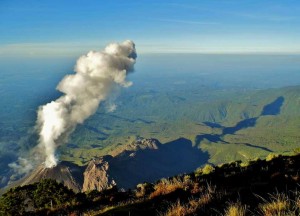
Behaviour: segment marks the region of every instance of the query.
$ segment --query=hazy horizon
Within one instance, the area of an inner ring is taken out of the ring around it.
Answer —
[[[128,2],[116,1],[103,2],[90,1],[82,5],[80,1],[45,1],[37,3],[31,0],[25,2],[18,0],[0,2],[0,24],[2,31],[0,38],[0,56],[31,56],[35,57],[42,56],[73,56],[102,47],[111,42],[116,42],[128,39],[134,40],[140,53],[231,53],[300,53],[300,31],[298,27],[300,20],[300,3],[293,0],[260,1],[256,0],[248,1],[194,1],[190,0],[186,1],[179,0],[159,2],[155,1],[132,1]]]

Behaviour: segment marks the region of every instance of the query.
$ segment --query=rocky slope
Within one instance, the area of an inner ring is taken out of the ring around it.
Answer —
[[[46,168],[42,165],[38,166],[34,171],[20,181],[18,184],[22,186],[38,182],[43,179],[54,179],[58,181],[59,182],[63,182],[65,186],[77,192],[81,191],[82,187],[83,178],[82,177],[83,167],[80,167],[74,164],[66,162],[60,162],[56,167],[50,168]]]
[[[94,160],[90,161],[85,170],[83,174],[84,178],[83,186],[82,187],[82,191],[87,191],[96,190],[94,189],[101,191],[112,187],[116,185],[115,181],[114,180],[108,173],[110,166],[108,161],[113,157],[109,156],[105,156],[107,157],[103,157],[96,159],[92,159]]]

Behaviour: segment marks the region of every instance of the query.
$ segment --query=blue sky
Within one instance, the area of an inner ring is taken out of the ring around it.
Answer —
[[[202,0],[196,1],[186,0],[178,1],[132,0],[128,1],[122,0],[92,0],[88,1],[70,0],[47,0],[41,1],[35,0],[0,0],[0,56],[6,55],[31,56],[46,56],[69,55],[74,56],[91,49],[100,49],[110,42],[131,39],[135,41],[139,53],[256,53],[300,53],[300,0]]]

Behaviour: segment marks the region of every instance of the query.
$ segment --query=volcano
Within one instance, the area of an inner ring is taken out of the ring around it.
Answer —
[[[40,181],[42,179],[54,179],[77,192],[82,191],[87,191],[96,190],[100,191],[111,188],[115,186],[126,189],[133,188],[139,183],[144,182],[153,182],[162,178],[193,171],[200,166],[206,163],[208,159],[208,154],[193,146],[191,141],[183,138],[164,144],[155,139],[140,139],[126,146],[121,152],[114,156],[108,155],[92,159],[86,166],[79,166],[69,162],[61,161],[57,166],[50,168],[46,168],[42,165],[38,167],[27,176],[19,181],[18,185],[25,185]]]
[[[54,179],[59,182],[61,182],[66,186],[71,189],[77,192],[81,191],[82,187],[83,180],[83,176],[82,174],[84,170],[84,167],[81,167],[76,165],[72,163],[63,161],[64,162],[61,162],[56,166],[52,168],[47,168],[43,165],[38,166],[34,171],[29,174],[29,175],[22,179],[20,184],[21,186],[31,184],[39,181],[43,179]]]

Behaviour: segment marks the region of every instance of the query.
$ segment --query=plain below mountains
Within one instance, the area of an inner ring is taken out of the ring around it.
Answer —
[[[115,150],[127,145],[138,137],[158,139],[162,143],[168,143],[181,137],[190,140],[196,146],[209,154],[209,163],[218,164],[238,160],[251,160],[257,158],[263,158],[272,152],[277,153],[289,152],[298,147],[300,142],[299,128],[300,122],[300,86],[294,86],[275,89],[254,90],[232,89],[217,89],[209,91],[196,85],[193,90],[175,89],[169,92],[161,92],[155,91],[147,92],[141,91],[121,96],[119,101],[120,105],[114,113],[108,113],[101,109],[82,125],[78,126],[76,130],[72,135],[68,145],[61,146],[59,150],[63,161],[69,161],[81,165],[85,164],[93,158],[109,154],[114,155]]]

